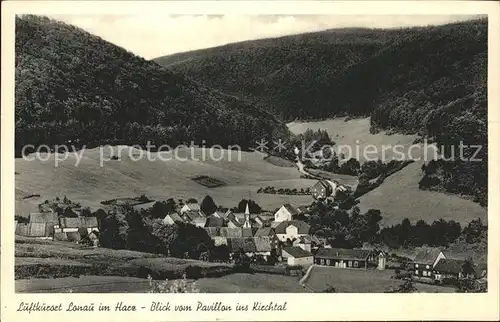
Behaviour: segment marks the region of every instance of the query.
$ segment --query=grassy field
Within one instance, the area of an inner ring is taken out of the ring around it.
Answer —
[[[421,167],[424,161],[416,161],[387,178],[382,185],[361,197],[359,206],[364,213],[369,209],[381,209],[383,219],[380,225],[385,226],[400,223],[402,219],[408,218],[414,222],[420,219],[425,220],[429,223],[440,218],[457,221],[464,225],[473,219],[480,218],[487,221],[487,210],[478,204],[455,195],[448,195],[444,193],[420,190],[417,185],[422,178]],[[355,151],[358,140],[360,151],[369,145],[374,145],[380,153],[369,154],[369,156],[381,158],[383,145],[389,145],[394,146],[398,144],[406,148],[412,145],[416,136],[396,134],[392,135],[382,132],[375,134],[370,134],[370,118],[356,119],[345,121],[345,117],[330,120],[317,122],[293,122],[288,124],[290,130],[294,133],[302,133],[308,128],[315,130],[320,129],[327,130],[332,140],[339,145],[349,145]],[[423,157],[425,148],[421,147],[411,150],[412,157]],[[392,150],[386,150],[386,161],[390,161],[394,154]],[[363,162],[364,157],[361,153],[359,162]],[[428,148],[429,157],[432,149]]]
[[[69,242],[43,241],[20,237],[16,237],[15,250],[15,279],[36,278],[55,278],[86,275],[119,276],[146,278],[148,274],[157,279],[171,279],[180,278],[184,273],[191,274],[194,270],[199,277],[210,276],[222,276],[232,272],[232,266],[227,264],[213,263],[201,261],[168,257],[161,255],[125,250],[115,250],[104,248],[91,248]]]
[[[71,277],[52,279],[29,279],[17,280],[15,286],[16,292],[37,293],[66,293],[70,290],[74,293],[146,293],[150,288],[147,279],[141,278],[110,276],[82,276],[78,278]],[[217,278],[207,278],[197,279],[196,284],[202,293],[263,293],[276,292],[295,293],[307,291],[298,284],[297,278],[277,275],[261,274],[243,274],[239,273]]]
[[[157,160],[147,160],[146,155],[138,161],[132,161],[141,152],[132,148],[124,148],[121,154],[121,160],[105,161],[104,166],[100,166],[100,149],[85,150],[80,163],[76,166],[76,155],[70,155],[67,160],[60,162],[56,168],[54,155],[47,161],[28,161],[20,158],[15,160],[16,172],[16,213],[24,215],[37,210],[37,205],[47,199],[65,195],[70,199],[92,208],[102,207],[99,202],[115,198],[135,196],[145,194],[154,200],[163,200],[171,197],[185,200],[192,197],[200,200],[206,195],[211,195],[217,204],[227,207],[234,207],[243,198],[248,198],[250,192],[253,199],[264,209],[273,210],[285,203],[296,205],[308,204],[312,201],[310,196],[293,196],[256,194],[257,189],[271,182],[276,186],[294,188],[307,188],[314,184],[315,180],[301,179],[300,174],[295,167],[276,166],[264,160],[264,155],[257,152],[241,152],[241,158],[238,160],[238,152],[223,150],[223,160],[210,160],[208,149],[194,149],[193,158],[190,157],[190,150],[179,150],[178,155],[182,157],[189,157],[189,160],[171,160],[161,161],[157,157],[172,158],[172,152],[150,153]],[[225,187],[211,188],[205,187],[190,179],[197,176],[207,176],[216,178],[226,183]],[[114,152],[107,148],[102,149],[104,158],[117,153],[118,147],[114,147]],[[30,194],[41,194],[38,198],[22,199]],[[221,152],[215,152],[214,156],[218,158]],[[195,157],[202,161],[194,161]]]
[[[464,226],[474,219],[480,218],[487,222],[487,210],[478,204],[455,195],[450,195],[444,193],[420,190],[418,184],[422,177],[421,170],[421,162],[414,162],[403,169],[387,178],[382,185],[361,197],[359,206],[362,212],[372,208],[381,210],[383,218],[382,225],[388,225],[400,223],[402,219],[409,218],[413,223],[422,218],[429,223],[440,218],[458,221]]]
[[[395,273],[391,270],[380,271],[376,270],[352,269],[343,269],[331,267],[323,267],[315,266],[312,270],[310,276],[306,282],[307,286],[315,291],[320,291],[324,290],[329,286],[334,287],[338,293],[382,293],[400,285],[403,281],[389,278]],[[414,284],[419,292],[435,293],[454,292],[453,288],[449,288],[438,286],[415,283]]]

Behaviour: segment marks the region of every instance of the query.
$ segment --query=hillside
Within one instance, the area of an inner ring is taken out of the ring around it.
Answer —
[[[238,144],[245,148],[253,145],[255,140],[263,137],[280,136],[286,132],[286,127],[265,111],[232,97],[187,80],[182,76],[163,69],[158,64],[143,59],[127,51],[73,26],[38,16],[24,15],[16,18],[15,62],[16,66],[15,78],[16,156],[25,144],[45,144],[50,146],[71,142],[79,148],[83,145],[93,147],[104,144],[146,144],[148,140],[156,145],[165,144],[174,145],[184,142],[205,140],[207,145],[218,144],[223,146]]]
[[[193,197],[199,200],[209,194],[217,204],[227,207],[235,207],[241,199],[250,197],[264,209],[272,211],[286,202],[296,206],[310,204],[312,200],[311,196],[305,195],[290,196],[284,195],[256,194],[258,188],[269,186],[288,188],[308,188],[315,184],[315,180],[301,179],[300,174],[295,167],[278,167],[264,160],[263,154],[256,152],[242,152],[240,162],[236,150],[230,153],[224,152],[223,158],[219,161],[207,158],[203,161],[203,155],[209,155],[209,151],[202,149],[194,149],[192,160],[174,159],[162,162],[158,157],[160,153],[165,160],[172,157],[172,152],[150,153],[154,161],[148,160],[145,155],[138,161],[131,160],[130,156],[134,157],[141,151],[131,148],[123,148],[121,160],[103,162],[104,166],[99,166],[100,152],[98,148],[85,150],[79,164],[75,168],[76,156],[72,154],[55,168],[53,156],[46,161],[29,161],[19,158],[15,160],[15,169],[19,174],[15,176],[16,196],[16,214],[26,215],[37,210],[37,206],[45,200],[66,195],[69,199],[95,209],[102,206],[99,202],[120,197],[132,197],[144,194],[155,200],[165,200],[169,198],[186,200]],[[208,188],[192,180],[194,176],[206,175],[225,182],[226,186],[215,188]],[[116,154],[116,146],[113,153],[108,149],[103,149],[103,158],[108,161],[111,154]],[[192,156],[190,150],[178,150],[178,155],[183,158]],[[34,194],[40,194],[40,197],[24,199],[22,198]]]
[[[487,221],[487,210],[478,204],[455,195],[431,191],[424,191],[419,189],[419,183],[423,176],[421,168],[424,161],[416,161],[385,179],[381,185],[360,198],[359,206],[362,213],[372,209],[379,209],[382,213],[381,226],[388,226],[400,223],[403,218],[408,218],[413,223],[421,219],[431,222],[440,218],[457,221],[464,225],[477,218]],[[314,130],[325,129],[333,140],[339,145],[351,146],[354,152],[357,140],[361,151],[367,146],[398,145],[405,147],[405,152],[413,143],[415,136],[399,134],[390,135],[384,132],[370,133],[370,118],[362,118],[347,120],[343,117],[329,120],[317,122],[292,122],[287,125],[293,134],[300,134],[309,128]],[[413,157],[423,157],[425,152],[423,146],[411,151]],[[391,158],[395,153],[391,150],[385,150],[386,158]],[[369,154],[371,158],[375,157],[382,158],[382,151],[377,154]],[[428,154],[433,150],[428,147]],[[365,161],[362,154],[360,160]]]
[[[357,29],[337,29],[314,33],[245,42],[164,57],[154,60],[164,66],[210,86],[235,95],[275,113],[283,121],[324,119],[341,116],[371,117],[371,131],[387,130],[433,138],[439,146],[449,147],[460,143],[487,146],[487,19],[476,20],[431,27],[383,30]],[[487,152],[484,147],[480,154],[481,162],[464,162],[457,160],[438,164],[425,174],[426,178],[420,188],[471,196],[484,207],[487,202]],[[469,150],[464,155],[469,158],[474,151]]]

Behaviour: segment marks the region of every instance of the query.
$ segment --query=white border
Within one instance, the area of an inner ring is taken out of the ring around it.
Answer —
[[[163,320],[177,321],[184,320],[243,320],[247,321],[264,320],[268,321],[325,320],[492,320],[499,318],[499,196],[500,192],[498,140],[500,136],[499,123],[499,61],[499,3],[478,1],[391,1],[319,2],[311,1],[269,2],[265,1],[245,2],[208,1],[192,2],[120,1],[17,1],[2,3],[2,56],[1,177],[1,260],[1,295],[2,321],[39,320],[49,319],[53,321],[114,320],[140,321]],[[14,223],[12,219],[14,206],[14,52],[14,17],[16,13],[53,14],[226,14],[332,14],[381,15],[396,14],[400,15],[431,14],[488,14],[489,28],[488,96],[489,100],[489,239],[488,268],[489,290],[487,294],[274,294],[181,294],[174,295],[138,294],[14,294],[13,256]],[[229,304],[251,303],[255,300],[280,302],[287,301],[288,310],[284,312],[255,313],[223,312],[195,313],[152,313],[145,311],[130,313],[110,312],[106,313],[76,313],[60,312],[56,314],[42,313],[21,314],[14,312],[21,301],[60,302],[101,303],[113,306],[117,300],[149,308],[150,301],[163,301],[192,303],[222,301]]]

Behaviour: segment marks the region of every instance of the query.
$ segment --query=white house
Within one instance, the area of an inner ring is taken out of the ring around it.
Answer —
[[[289,204],[284,204],[274,215],[274,221],[277,222],[289,221],[293,220],[293,217],[297,215],[298,211],[293,207]]]
[[[291,266],[298,265],[305,266],[309,266],[313,264],[313,254],[297,246],[293,246],[295,247],[287,247],[283,248],[282,253],[282,257],[287,259],[287,264]]]
[[[284,221],[274,228],[276,234],[279,240],[283,242],[287,241],[288,239],[292,241],[301,237],[309,234],[310,226],[306,223],[302,221],[294,220]]]

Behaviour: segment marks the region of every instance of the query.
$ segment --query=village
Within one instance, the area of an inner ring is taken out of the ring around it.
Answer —
[[[286,273],[302,277],[299,283],[304,284],[314,267],[328,267],[345,270],[374,271],[392,270],[391,278],[436,285],[453,285],[465,278],[473,278],[477,281],[486,279],[486,267],[472,267],[468,270],[466,260],[447,256],[445,251],[439,248],[427,248],[418,251],[413,258],[401,258],[390,252],[376,247],[346,248],[332,247],[325,238],[311,232],[311,226],[307,222],[313,207],[284,204],[274,212],[255,209],[250,200],[243,200],[244,211],[219,207],[209,214],[201,208],[203,204],[191,199],[166,212],[160,219],[163,225],[167,227],[186,225],[204,230],[218,251],[218,255],[199,256],[200,260],[241,264],[243,255],[248,266],[260,271],[272,271],[273,267],[285,268]],[[99,236],[104,230],[103,224],[108,213],[125,208],[143,215],[158,205],[158,201],[150,200],[144,196],[136,198],[120,198],[102,203],[104,207],[93,212],[65,198],[39,204],[39,213],[30,213],[27,220],[20,222],[16,221],[16,235],[26,238],[41,239],[88,245],[93,248],[102,247]],[[314,204],[334,205],[334,209],[338,208],[339,200],[345,200],[351,193],[350,188],[330,180],[320,179],[310,189]],[[174,254],[170,249],[166,255],[189,258],[188,253]],[[334,269],[328,274],[336,274]]]

